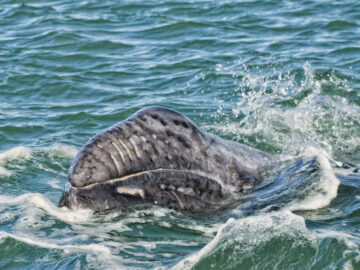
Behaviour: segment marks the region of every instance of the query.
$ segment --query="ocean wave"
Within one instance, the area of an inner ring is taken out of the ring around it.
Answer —
[[[79,149],[73,146],[65,145],[54,145],[45,149],[45,153],[49,155],[51,157],[55,157],[71,159],[71,160],[74,159]]]
[[[16,172],[21,172],[24,168],[30,164],[35,168],[39,168],[44,171],[54,172],[52,169],[45,165],[44,167],[44,161],[52,161],[53,165],[57,164],[59,167],[63,167],[59,159],[72,160],[76,155],[78,151],[77,147],[66,145],[54,145],[43,149],[33,149],[23,146],[17,146],[10,149],[1,153],[0,154],[0,177],[8,177],[12,176]]]
[[[31,151],[30,149],[23,146],[19,146],[10,149],[4,152],[0,153],[0,176],[5,177],[10,177],[13,173],[13,172],[5,168],[6,164],[15,160],[26,160],[31,158]]]
[[[292,211],[301,210],[313,210],[327,206],[337,195],[338,188],[340,184],[339,180],[336,176],[330,164],[328,154],[323,150],[310,147],[306,150],[306,155],[312,156],[316,156],[321,171],[321,175],[319,181],[306,188],[309,190],[305,198],[292,201],[290,205],[286,207],[288,209]]]
[[[230,219],[219,229],[215,238],[199,251],[189,256],[181,261],[171,269],[201,269],[205,268],[214,269],[236,269],[240,268],[248,269],[267,268],[271,269],[276,268],[280,269],[291,268],[318,267],[324,264],[339,268],[346,267],[353,269],[358,265],[360,252],[359,245],[352,241],[355,238],[350,235],[329,230],[317,231],[311,231],[307,229],[304,218],[293,214],[289,211],[282,211],[266,214],[261,214],[241,219]],[[334,257],[330,258],[325,252],[329,252],[334,251],[342,253],[343,257]]]
[[[271,241],[271,239],[282,236],[287,236],[297,241],[297,235],[300,235],[306,239],[311,239],[308,234],[303,217],[295,215],[288,211],[261,215],[237,220],[231,218],[223,225],[219,229],[215,238],[198,252],[191,255],[177,264],[173,269],[196,269],[197,265],[217,252],[224,253],[228,253],[226,249],[230,249],[230,254],[224,256],[220,256],[221,260],[214,264],[212,268],[233,269],[237,263],[239,267],[247,256],[256,256],[254,250],[263,243]],[[246,254],[243,259],[236,253]],[[303,240],[300,237],[300,242]]]

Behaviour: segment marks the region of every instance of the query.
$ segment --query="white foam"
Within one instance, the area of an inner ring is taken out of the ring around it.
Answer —
[[[79,150],[76,147],[67,145],[55,145],[46,149],[45,152],[47,153],[52,157],[56,157],[72,159],[75,158],[75,157]]]
[[[227,222],[220,227],[215,238],[199,251],[190,255],[190,256],[184,259],[177,264],[171,269],[174,270],[183,270],[190,269],[198,262],[207,254],[217,246],[222,238],[223,233],[224,235],[224,230],[228,228],[228,226],[231,226],[235,221],[235,219],[231,218],[227,221]]]
[[[0,231],[0,239],[11,238],[29,245],[36,246],[43,248],[50,249],[56,249],[61,250],[65,253],[71,253],[86,252],[90,252],[97,255],[103,259],[113,259],[110,249],[100,244],[70,245],[69,244],[63,245],[56,244],[49,241],[42,241],[41,239],[31,238],[27,236],[21,236],[13,234]]]
[[[162,217],[166,217],[171,214],[174,214],[175,212],[174,210],[162,207],[158,207],[154,206],[153,207],[141,209],[140,209],[127,214],[128,217],[139,217],[141,218],[145,216],[149,216],[150,215],[158,218]]]
[[[123,232],[137,230],[142,233],[141,223],[150,223],[154,226],[161,226],[166,222],[165,226],[171,227],[174,220],[178,223],[179,213],[165,208],[153,207],[131,211],[125,211],[111,212],[105,215],[94,214],[89,210],[70,210],[66,208],[60,208],[56,206],[42,194],[30,193],[17,196],[0,195],[0,221],[10,220],[14,223],[11,228],[11,232],[0,232],[0,238],[9,237],[25,243],[31,245],[49,249],[57,249],[65,253],[81,253],[86,254],[86,263],[89,268],[104,269],[120,269],[125,263],[134,266],[140,263],[135,258],[148,258],[141,265],[147,264],[151,266],[150,261],[159,260],[159,256],[164,257],[162,253],[156,255],[156,249],[163,246],[195,247],[199,245],[196,240],[164,239],[153,238],[149,240],[135,239],[131,241],[124,241]],[[57,228],[58,219],[66,223]],[[127,259],[119,253],[129,254],[131,258]],[[185,223],[189,223],[189,228],[194,224],[186,220]]]
[[[31,156],[31,151],[30,149],[23,146],[18,146],[13,148],[12,148],[2,153],[0,153],[0,163],[2,163],[6,161],[10,161],[15,160],[21,158],[29,159]]]
[[[0,205],[17,205],[22,203],[26,201],[31,195],[31,193],[26,193],[28,194],[25,194],[18,196],[0,195]]]
[[[93,215],[92,211],[88,209],[81,209],[71,210],[65,207],[59,207],[55,206],[52,202],[41,194],[34,193],[32,196],[29,196],[29,202],[38,208],[45,210],[48,214],[57,218],[58,219],[71,224],[86,224]]]
[[[21,159],[30,159],[31,157],[31,151],[30,149],[23,146],[19,146],[12,148],[4,152],[0,153],[0,176],[6,177],[10,177],[13,173],[13,172],[3,167],[5,165],[10,162]]]
[[[320,167],[321,173],[320,180],[315,183],[311,186],[311,191],[307,194],[305,198],[291,203],[287,208],[287,209],[292,211],[297,210],[313,210],[325,207],[337,196],[338,187],[340,182],[335,175],[334,171],[331,166],[329,160],[329,155],[324,150],[320,149],[316,149],[312,147],[308,147],[306,153],[310,157],[316,157]]]
[[[47,184],[54,189],[58,189],[62,190],[63,188],[59,185],[60,183],[60,181],[56,179],[52,179],[48,181]]]
[[[331,230],[327,229],[328,230],[318,230],[317,229],[316,234],[319,239],[331,238],[335,238],[342,241],[347,247],[348,249],[353,250],[358,250],[360,253],[359,246],[354,242],[358,240],[357,238],[351,235],[344,232]]]
[[[17,214],[12,212],[4,212],[6,213],[1,213],[0,218],[0,222],[8,222],[12,221],[16,218]]]
[[[350,270],[354,270],[353,264],[357,265],[360,261],[360,248],[358,244],[357,245],[358,239],[358,238],[350,234],[344,232],[331,230],[317,230],[317,231],[313,233],[315,234],[319,241],[329,238],[332,239],[336,239],[340,242],[341,242],[347,247],[343,249],[342,257],[347,261],[345,261],[342,269]]]
[[[3,177],[9,177],[14,173],[0,166],[0,176]]]
[[[298,138],[308,138],[316,142],[324,148],[329,146],[334,153],[352,153],[360,144],[360,139],[358,135],[358,123],[360,123],[360,107],[343,97],[336,95],[329,95],[323,94],[323,88],[334,87],[339,91],[353,92],[346,80],[342,80],[330,73],[326,78],[320,79],[315,76],[315,72],[311,66],[307,61],[303,66],[304,74],[304,79],[300,83],[294,74],[288,73],[284,74],[277,70],[265,71],[261,75],[258,70],[250,70],[243,66],[240,70],[234,70],[237,87],[229,92],[234,96],[233,103],[229,103],[232,114],[229,120],[228,112],[223,112],[223,102],[219,102],[219,112],[213,117],[218,120],[214,124],[203,126],[207,130],[217,130],[221,133],[230,135],[235,139],[244,142],[249,141],[254,142],[254,135],[257,145],[264,145],[277,149],[282,149],[291,141]],[[238,76],[242,79],[237,81]]]
[[[210,254],[219,246],[223,247],[231,242],[245,242],[250,250],[253,246],[277,236],[285,234],[300,233],[304,235],[308,238],[312,238],[308,234],[305,224],[305,220],[302,217],[295,215],[289,211],[283,211],[249,217],[243,219],[235,220],[234,218],[230,218],[225,224],[220,227],[215,238],[199,251],[182,260],[178,264],[173,267],[173,270],[182,269],[190,269],[206,256]],[[242,252],[247,252],[247,250],[242,250]]]
[[[30,212],[34,212],[34,207],[44,210],[48,214],[54,217],[67,223],[74,224],[82,224],[87,223],[92,216],[93,216],[93,212],[91,210],[87,209],[71,210],[65,207],[58,207],[53,204],[50,200],[41,194],[37,193],[28,193],[18,196],[12,196],[0,195],[0,205],[16,205],[24,207],[30,207]],[[30,203],[33,207],[29,206]]]

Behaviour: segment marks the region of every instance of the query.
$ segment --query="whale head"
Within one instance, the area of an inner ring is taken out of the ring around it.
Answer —
[[[68,178],[69,182],[66,187],[60,203],[60,206],[88,208],[98,211],[127,207],[140,204],[154,204],[187,210],[198,210],[210,207],[234,193],[242,190],[249,189],[261,182],[263,175],[263,169],[271,160],[270,156],[260,151],[244,145],[224,140],[214,135],[201,131],[193,122],[183,115],[175,111],[161,107],[148,107],[139,111],[125,120],[118,123],[90,139],[76,156],[69,170]]]

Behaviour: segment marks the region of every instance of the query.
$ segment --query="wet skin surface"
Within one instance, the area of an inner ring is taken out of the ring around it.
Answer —
[[[244,145],[224,140],[214,135],[202,131],[190,120],[178,112],[162,107],[149,107],[139,111],[125,120],[118,123],[90,139],[76,157],[69,171],[69,181],[60,203],[61,206],[88,208],[98,211],[120,208],[141,204],[156,204],[173,208],[194,211],[212,207],[218,202],[240,191],[250,189],[262,181],[265,169],[271,160],[270,156],[260,151]]]

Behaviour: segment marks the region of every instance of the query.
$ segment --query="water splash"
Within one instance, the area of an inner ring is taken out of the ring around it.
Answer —
[[[294,200],[285,208],[292,211],[301,210],[313,210],[317,209],[322,208],[330,204],[330,203],[337,195],[338,188],[340,184],[339,179],[335,175],[334,171],[331,166],[329,160],[330,158],[325,150],[308,147],[306,151],[306,156],[311,157],[315,156],[319,164],[320,174],[320,179],[311,185],[307,187],[304,198]]]
[[[331,155],[338,157],[346,156],[350,159],[359,151],[360,137],[356,135],[360,134],[360,108],[342,93],[354,93],[353,89],[348,85],[346,79],[341,79],[333,72],[320,73],[313,70],[311,66],[307,61],[300,70],[295,70],[284,73],[275,69],[262,71],[255,69],[250,69],[243,65],[239,72],[235,68],[234,75],[237,87],[231,92],[235,97],[231,107],[231,115],[223,110],[223,102],[219,103],[220,109],[214,117],[222,122],[203,126],[209,130],[214,130],[223,134],[229,135],[236,140],[264,148],[276,153],[280,153],[290,145],[295,148],[299,140],[305,140],[321,146]]]

